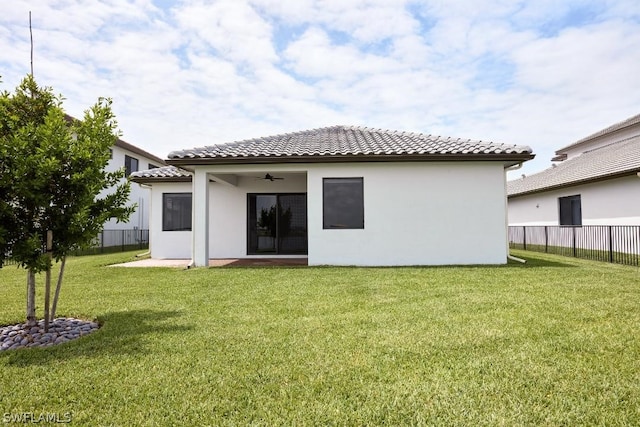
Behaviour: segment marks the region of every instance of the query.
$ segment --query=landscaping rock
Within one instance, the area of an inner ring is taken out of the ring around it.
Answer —
[[[81,337],[91,333],[99,329],[100,325],[95,322],[72,318],[57,318],[50,324],[49,333],[44,333],[44,320],[37,321],[37,326],[25,324],[10,325],[4,327],[0,327],[0,351],[13,350],[22,348],[45,347],[64,343]]]

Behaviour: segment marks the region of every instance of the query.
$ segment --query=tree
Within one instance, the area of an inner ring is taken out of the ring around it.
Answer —
[[[115,172],[106,172],[105,168],[110,158],[110,149],[118,137],[116,120],[111,110],[111,99],[102,98],[85,112],[82,120],[75,120],[64,114],[61,105],[61,97],[53,95],[51,88],[40,88],[29,74],[12,94],[3,91],[0,97],[0,266],[8,253],[28,272],[27,323],[35,323],[35,274],[47,271],[45,302],[49,301],[48,280],[53,260],[62,262],[55,295],[59,294],[66,256],[72,250],[88,246],[100,232],[108,219],[127,220],[136,206],[127,206],[131,183],[122,180],[125,168]],[[45,325],[55,317],[55,309],[49,314],[49,306],[45,303]],[[49,231],[52,235],[50,251],[44,251]],[[104,191],[110,189],[110,193],[103,195]]]

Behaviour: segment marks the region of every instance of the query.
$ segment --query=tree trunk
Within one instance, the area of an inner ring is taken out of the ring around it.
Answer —
[[[31,326],[35,326],[37,322],[36,323],[35,294],[35,272],[31,270],[27,270],[27,298],[26,321],[27,325]]]
[[[51,311],[50,320],[52,323],[55,319],[58,299],[63,278],[66,261],[66,255],[62,258],[56,289],[54,295]]]
[[[48,267],[45,273],[45,280],[44,321],[44,330],[46,334],[49,330],[50,310],[50,300],[51,278],[51,266],[53,235],[50,229],[47,233],[46,247],[47,253]]]
[[[50,315],[49,311],[50,305],[50,298],[51,276],[51,266],[45,271],[45,289],[44,312],[44,331],[46,334],[49,330],[49,321]]]

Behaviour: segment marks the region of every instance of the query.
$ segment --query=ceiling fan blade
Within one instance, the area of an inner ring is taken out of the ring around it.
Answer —
[[[264,178],[262,179],[271,181],[278,180],[282,180],[285,178],[279,177],[275,177],[272,175],[268,173],[264,175]]]

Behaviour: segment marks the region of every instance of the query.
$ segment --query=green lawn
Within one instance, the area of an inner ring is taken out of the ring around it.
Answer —
[[[132,253],[76,258],[69,262],[58,314],[99,320],[103,326],[98,332],[71,343],[51,348],[0,352],[0,420],[7,414],[72,414],[73,425],[361,425],[640,425],[640,269],[518,251],[513,254],[530,260],[528,264],[495,267],[385,268],[299,268],[129,269],[103,266],[132,258]],[[25,273],[11,266],[0,270],[0,326],[20,322],[24,315]]]

